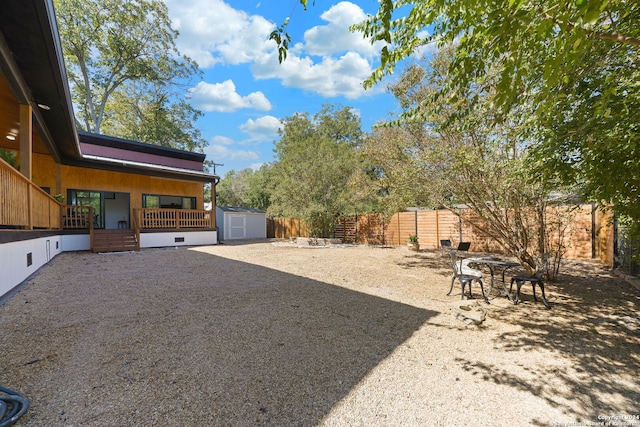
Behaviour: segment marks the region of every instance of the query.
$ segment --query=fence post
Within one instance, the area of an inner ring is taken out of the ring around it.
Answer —
[[[440,243],[439,226],[439,209],[435,210],[435,222],[436,238],[435,247],[438,248],[440,247]]]
[[[591,255],[592,259],[596,259],[596,205],[592,202],[591,209]]]
[[[354,238],[355,242],[353,243],[357,244],[359,243],[359,239],[358,220],[358,216],[356,213],[355,218],[355,223]],[[345,224],[345,230],[346,228],[346,222]]]

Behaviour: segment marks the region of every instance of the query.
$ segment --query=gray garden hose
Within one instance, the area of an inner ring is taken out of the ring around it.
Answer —
[[[7,427],[13,425],[27,410],[29,406],[28,400],[13,390],[0,386],[0,427]]]

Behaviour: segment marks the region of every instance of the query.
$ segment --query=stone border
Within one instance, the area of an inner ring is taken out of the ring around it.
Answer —
[[[339,239],[321,238],[317,238],[297,237],[296,242],[297,246],[326,246],[337,245],[342,244],[342,241]]]
[[[276,246],[285,246],[303,248],[343,248],[347,246],[347,245],[343,243],[341,239],[329,238],[319,238],[297,237],[292,237],[287,241],[275,242],[271,243]]]

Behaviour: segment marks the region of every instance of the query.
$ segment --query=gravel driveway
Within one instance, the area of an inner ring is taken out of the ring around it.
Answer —
[[[559,282],[546,285],[551,311],[533,300],[530,286],[523,287],[523,302],[515,307],[496,291],[486,306],[475,289],[477,302],[488,310],[486,320],[479,326],[467,325],[454,316],[460,300],[459,286],[448,296],[450,276],[444,252],[435,251],[410,252],[405,248],[342,247],[326,248],[297,248],[280,242],[254,241],[205,247],[154,249],[122,254],[62,253],[33,277],[23,289],[0,308],[0,384],[18,391],[30,400],[31,407],[18,426],[511,426],[592,425],[609,417],[631,416],[627,425],[640,427],[640,292],[594,262],[568,262]]]

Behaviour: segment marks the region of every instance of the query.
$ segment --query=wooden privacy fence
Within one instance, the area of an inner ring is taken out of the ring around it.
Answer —
[[[297,218],[267,218],[267,236],[273,238],[307,237],[310,237],[305,221]]]
[[[461,210],[457,213],[446,210],[416,210],[396,213],[386,222],[380,214],[369,214],[353,216],[340,219],[336,224],[334,236],[328,236],[342,239],[346,243],[401,246],[406,244],[410,235],[417,235],[422,249],[439,249],[441,240],[450,240],[455,247],[460,241],[471,242],[471,251],[500,253],[504,250],[494,241],[478,232],[471,224],[481,222],[470,210]],[[548,210],[548,217],[565,215],[570,211],[571,218],[564,233],[564,241],[567,248],[564,258],[575,259],[585,259],[598,258],[606,264],[613,264],[613,229],[607,216],[602,210],[594,210],[591,205],[583,205],[574,210],[568,207],[561,207]],[[290,218],[267,218],[267,236],[273,238],[310,237],[304,220]]]

